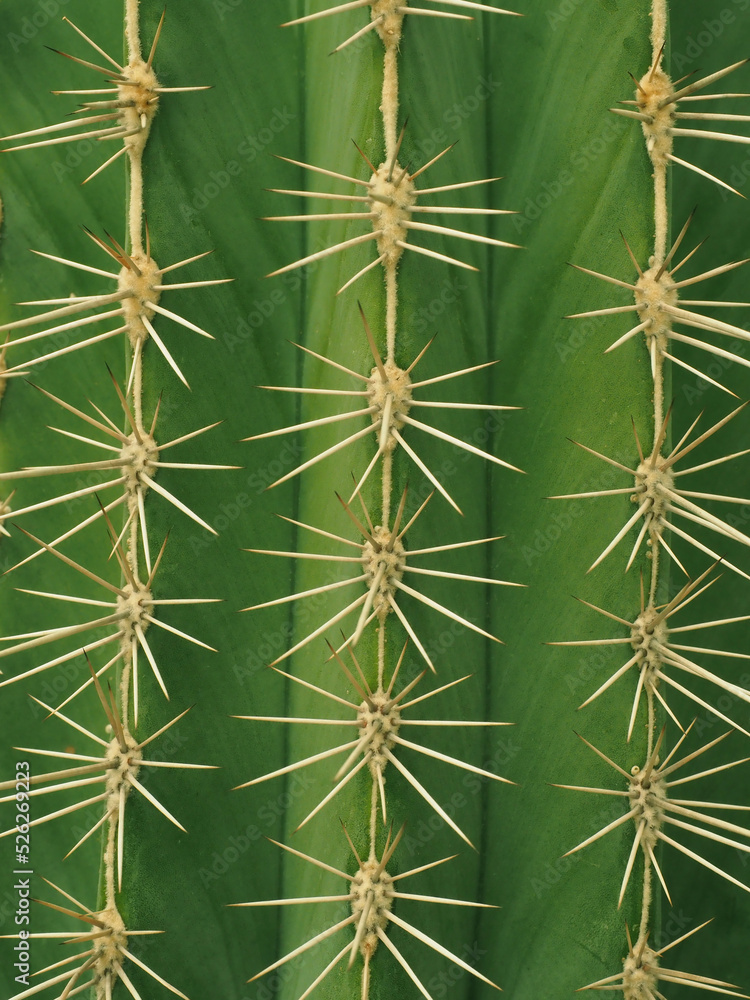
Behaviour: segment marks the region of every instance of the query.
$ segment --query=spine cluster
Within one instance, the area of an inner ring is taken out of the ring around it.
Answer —
[[[627,948],[622,971],[590,983],[587,988],[622,991],[626,1000],[661,997],[662,983],[679,983],[736,996],[733,984],[672,968],[664,953],[704,927],[704,923],[659,949],[650,946],[658,929],[658,891],[673,905],[660,846],[666,844],[747,892],[750,887],[674,837],[685,831],[744,852],[750,851],[750,830],[713,814],[716,810],[746,810],[745,804],[681,798],[678,786],[747,762],[740,758],[696,771],[688,766],[734,731],[747,735],[745,728],[703,698],[704,681],[747,704],[750,691],[701,665],[701,654],[743,658],[746,654],[682,644],[681,634],[747,620],[748,616],[674,624],[675,617],[717,581],[722,568],[748,580],[748,574],[726,556],[727,542],[749,545],[750,539],[735,526],[713,513],[706,501],[745,502],[728,494],[691,491],[682,477],[714,466],[722,476],[725,463],[746,455],[744,451],[701,462],[690,454],[745,410],[745,402],[707,428],[699,432],[700,414],[673,444],[672,407],[664,397],[670,363],[737,399],[736,393],[679,357],[681,343],[745,365],[743,358],[714,345],[705,333],[719,333],[747,340],[748,332],[704,314],[703,308],[740,304],[685,299],[683,289],[748,263],[737,260],[688,277],[677,274],[702,245],[684,252],[692,214],[669,246],[668,172],[672,163],[684,167],[737,194],[726,182],[675,154],[674,145],[681,135],[747,144],[745,136],[683,127],[686,122],[750,121],[750,117],[694,110],[700,103],[741,96],[703,91],[744,64],[737,63],[682,86],[672,81],[664,67],[667,32],[667,0],[654,0],[652,11],[652,63],[636,84],[635,97],[610,110],[640,123],[653,173],[653,252],[645,263],[638,262],[623,234],[625,248],[637,276],[632,282],[580,267],[583,272],[630,292],[633,303],[577,313],[578,318],[631,313],[634,324],[607,348],[607,352],[638,336],[649,356],[653,390],[653,421],[650,428],[633,426],[633,456],[630,463],[600,453],[585,443],[580,446],[622,474],[622,488],[566,495],[570,500],[629,494],[635,511],[588,569],[595,570],[625,538],[635,534],[625,571],[646,553],[646,569],[641,573],[640,602],[630,621],[596,605],[590,608],[618,624],[618,634],[609,638],[565,641],[557,645],[622,645],[625,660],[579,707],[588,706],[625,677],[635,686],[632,709],[626,725],[627,739],[645,730],[647,746],[644,762],[627,769],[584,740],[620,777],[617,789],[570,785],[560,786],[579,792],[622,797],[623,813],[570,851],[570,855],[623,825],[635,829],[616,904],[621,907],[629,886],[640,884],[640,920],[636,928],[625,927]],[[709,711],[731,727],[721,736],[697,747],[691,733],[695,720],[683,717],[686,703],[697,712]],[[669,569],[684,579],[670,599]],[[702,331],[700,338],[681,333],[681,327]],[[688,571],[698,552],[700,572]],[[718,536],[715,547],[704,539]]]

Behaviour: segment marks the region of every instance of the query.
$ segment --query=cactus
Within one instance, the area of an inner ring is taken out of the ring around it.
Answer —
[[[3,996],[288,997],[483,996],[562,997],[584,987],[621,991],[626,1000],[680,997],[690,986],[740,996],[750,980],[740,942],[747,920],[745,742],[748,738],[747,614],[744,284],[747,74],[740,45],[750,22],[743,0],[705,17],[675,9],[669,50],[666,3],[560,4],[543,12],[456,1],[252,4],[230,1],[175,11],[152,4],[6,3],[0,13],[4,84],[0,287],[4,349],[0,404],[3,740]]]

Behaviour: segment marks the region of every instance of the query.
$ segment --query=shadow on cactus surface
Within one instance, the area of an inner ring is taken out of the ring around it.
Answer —
[[[750,71],[744,63],[750,18],[745,0],[700,9],[674,4],[667,41],[663,3],[594,2],[500,11],[495,2],[241,2],[181,5],[5,1],[1,9],[0,336],[5,342],[0,402],[0,709],[2,713],[0,996],[72,997],[385,998],[564,998],[587,986],[635,1000],[749,992],[750,837],[746,821],[750,671],[747,288]]]

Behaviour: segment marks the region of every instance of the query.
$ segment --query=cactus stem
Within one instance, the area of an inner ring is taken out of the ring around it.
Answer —
[[[372,432],[378,445],[348,502],[336,494],[363,540],[359,544],[291,518],[285,520],[358,549],[360,555],[338,556],[305,551],[296,557],[327,560],[335,573],[335,563],[353,563],[365,572],[346,580],[334,579],[310,590],[255,606],[263,607],[364,583],[366,591],[272,662],[272,667],[304,647],[356,610],[359,614],[353,631],[336,650],[329,642],[329,649],[362,701],[359,707],[290,674],[278,673],[354,711],[359,738],[245,783],[252,784],[348,751],[347,758],[333,780],[338,783],[321,798],[296,829],[308,823],[367,764],[371,775],[369,850],[368,860],[361,860],[343,828],[360,869],[351,881],[354,912],[263,970],[267,974],[344,927],[356,923],[353,938],[301,995],[306,998],[348,952],[350,965],[358,950],[363,956],[361,996],[368,997],[371,955],[383,939],[424,995],[430,996],[385,933],[390,916],[388,861],[403,833],[388,838],[379,863],[376,854],[378,804],[385,823],[388,809],[383,771],[389,762],[456,833],[471,846],[468,838],[393,752],[397,744],[486,777],[499,777],[439,752],[426,749],[399,736],[403,710],[461,681],[456,681],[402,704],[425,670],[394,697],[391,693],[404,653],[386,685],[386,620],[393,611],[430,669],[435,668],[400,605],[401,592],[486,637],[495,639],[490,633],[404,583],[401,576],[412,569],[402,539],[426,506],[424,501],[405,524],[406,492],[401,493],[395,513],[393,454],[398,444],[457,510],[457,504],[401,435],[405,423],[458,447],[511,468],[491,454],[409,416],[413,389],[484,368],[482,364],[412,384],[410,374],[425,350],[404,370],[396,362],[398,288],[397,268],[404,249],[469,269],[477,268],[430,249],[409,245],[408,229],[510,247],[509,243],[411,220],[418,194],[412,182],[452,148],[448,146],[413,173],[398,162],[405,126],[398,130],[399,88],[397,59],[403,19],[412,9],[396,0],[353,0],[286,23],[301,24],[360,7],[370,7],[370,20],[336,47],[335,52],[376,31],[384,47],[381,105],[385,146],[381,162],[360,152],[371,172],[369,182],[290,159],[293,164],[366,190],[349,200],[367,205],[371,211],[308,216],[306,220],[371,220],[373,232],[340,242],[271,272],[276,276],[373,239],[377,240],[377,257],[345,282],[339,293],[379,263],[383,265],[385,290],[385,349],[381,351],[361,309],[361,315],[374,365],[368,377],[306,349],[311,356],[366,383],[366,391],[319,389],[324,395],[364,395],[370,405],[355,412],[310,420],[253,437],[271,437],[284,432],[318,427],[353,417],[363,417],[369,426],[315,455],[271,485],[275,486]],[[377,683],[371,686],[352,652],[353,663],[362,683],[337,654],[353,646],[374,620],[377,627]],[[360,491],[381,457],[381,508],[376,518],[371,517]],[[487,983],[494,985],[436,942],[397,917],[396,922],[428,946]],[[505,211],[419,205],[419,212],[474,215],[511,214]],[[502,583],[482,576],[416,569],[422,575],[486,583]],[[504,13],[497,8],[465,0],[437,0],[450,7]],[[489,178],[424,190],[429,193],[488,183]],[[418,550],[417,555],[480,543],[476,540]],[[300,196],[348,200],[332,192],[299,192]],[[301,723],[302,718],[286,716],[255,720]],[[356,495],[362,507],[363,521],[350,509]],[[458,721],[421,720],[426,725],[460,725]],[[445,11],[416,10],[422,16],[446,17]],[[420,895],[419,901],[465,903]],[[298,852],[291,851],[324,869],[336,871]],[[295,555],[277,550],[251,550],[273,555]],[[437,401],[437,408],[453,409],[454,403]],[[317,719],[314,724],[335,725],[335,720]],[[296,221],[298,216],[280,216],[276,221]],[[281,391],[307,391],[274,385]],[[451,11],[446,16],[468,19]],[[468,402],[455,408],[475,408]],[[488,403],[487,409],[505,408]]]

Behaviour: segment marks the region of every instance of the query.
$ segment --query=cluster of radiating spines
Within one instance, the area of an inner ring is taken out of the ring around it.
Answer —
[[[354,727],[353,738],[343,743],[243,783],[238,788],[252,786],[345,753],[347,757],[334,776],[334,786],[295,828],[300,829],[319,812],[366,766],[378,788],[383,823],[388,822],[384,772],[390,763],[452,830],[470,846],[475,847],[462,830],[400,759],[402,747],[490,779],[513,784],[508,779],[405,738],[402,729],[412,727],[496,727],[510,723],[435,719],[428,720],[404,718],[404,712],[469,679],[467,675],[419,696],[408,697],[426,674],[424,670],[395,693],[395,687],[407,647],[405,643],[389,684],[384,687],[382,683],[374,689],[369,683],[351,647],[346,646],[353,665],[353,670],[329,643],[330,655],[362,700],[359,704],[278,669],[280,675],[348,710],[344,718],[275,717],[248,715],[236,716],[244,720],[291,724]]]
[[[637,314],[638,323],[616,339],[604,352],[608,353],[642,332],[651,357],[652,373],[656,372],[657,358],[668,359],[703,380],[736,397],[734,392],[714,379],[675,356],[670,342],[686,344],[745,367],[750,367],[748,359],[713,344],[708,340],[687,335],[676,330],[676,326],[729,336],[745,341],[750,340],[749,331],[706,315],[696,309],[750,306],[750,302],[679,299],[683,289],[747,264],[750,258],[725,264],[688,278],[675,279],[676,272],[696,253],[704,241],[699,242],[675,267],[670,265],[685,236],[693,217],[691,213],[663,263],[642,269],[625,240],[626,248],[638,275],[637,281],[632,283],[576,265],[576,269],[630,291],[635,299],[632,304],[596,309],[574,314],[570,318],[585,318],[632,312]]]
[[[423,996],[429,1000],[433,998],[390,936],[393,924],[487,985],[500,989],[474,968],[431,937],[393,911],[393,901],[400,900],[421,903],[493,908],[490,904],[403,892],[398,887],[401,881],[451,860],[447,857],[395,875],[388,874],[386,867],[394,854],[404,831],[403,826],[393,839],[391,829],[378,859],[374,843],[363,861],[342,822],[343,830],[357,863],[357,868],[353,875],[276,841],[271,841],[284,850],[345,881],[347,890],[337,894],[237,903],[232,905],[242,907],[277,906],[326,902],[351,904],[351,914],[314,936],[254,976],[251,982],[274,970],[347,927],[354,929],[354,938],[346,944],[301,995],[298,1000],[304,1000],[321,984],[336,965],[348,956],[348,967],[352,967],[359,953],[363,959],[361,997],[368,997],[370,962],[380,942],[391,952]]]
[[[133,355],[126,393],[130,392],[133,377],[138,365],[146,342],[152,340],[181,381],[189,388],[186,378],[152,322],[156,313],[208,339],[214,339],[213,335],[160,304],[161,296],[168,291],[206,287],[225,283],[234,279],[200,280],[167,284],[163,279],[164,275],[202,258],[212,251],[202,253],[162,268],[151,257],[147,227],[145,252],[127,253],[113,237],[107,234],[111,246],[84,227],[84,232],[121,267],[115,272],[33,250],[38,255],[115,282],[116,290],[112,292],[21,302],[21,306],[54,306],[58,307],[0,326],[0,333],[42,325],[45,329],[18,337],[8,343],[7,348],[15,350],[18,346],[55,337],[57,342],[61,335],[72,338],[80,328],[107,321],[115,324],[114,328],[87,338],[79,340],[9,367],[4,377],[24,375],[33,366],[87,347],[122,334],[128,337]]]
[[[666,952],[685,941],[709,924],[709,920],[687,932],[658,950],[648,945],[649,933],[641,934],[634,944],[629,929],[626,924],[628,952],[623,962],[622,971],[590,983],[578,991],[589,989],[605,991],[622,991],[625,1000],[664,1000],[658,984],[665,983],[690,987],[745,999],[747,995],[736,992],[737,987],[733,984],[712,978],[667,967],[660,964]]]
[[[183,1000],[189,1000],[184,994],[165,980],[130,950],[130,939],[164,933],[156,930],[128,930],[116,908],[110,906],[97,911],[87,907],[66,891],[45,878],[46,883],[63,896],[75,909],[40,899],[34,900],[39,904],[78,922],[77,927],[84,923],[85,929],[54,932],[32,932],[27,936],[31,940],[55,940],[68,948],[76,949],[76,953],[39,970],[34,976],[48,976],[34,986],[13,995],[9,1000],[24,1000],[54,987],[58,990],[58,1000],[66,1000],[93,988],[102,1000],[112,1000],[114,986],[120,981],[135,1000],[141,1000],[141,996],[125,970],[127,960],[146,973],[156,982]],[[3,938],[16,938],[18,935],[0,935]]]
[[[34,797],[81,789],[84,797],[71,805],[49,812],[31,821],[28,825],[34,827],[98,804],[104,811],[94,825],[67,851],[66,859],[107,822],[117,828],[117,884],[122,887],[124,845],[125,805],[131,790],[137,791],[169,821],[185,833],[185,828],[139,779],[140,770],[155,767],[182,769],[211,769],[212,765],[146,759],[145,749],[185,716],[189,709],[179,714],[146,739],[137,739],[131,734],[125,713],[118,703],[108,681],[106,694],[89,660],[89,683],[94,684],[111,739],[104,739],[59,710],[32,696],[33,700],[53,717],[61,720],[96,745],[89,754],[27,747],[13,748],[23,752],[57,760],[63,765],[52,772],[31,774],[29,796]],[[11,791],[0,799],[0,803],[15,802],[15,780],[0,782],[0,791]],[[16,834],[17,827],[0,833],[0,838]]]
[[[731,735],[729,731],[672,763],[673,759],[692,729],[691,723],[662,762],[660,755],[665,729],[661,734],[645,765],[626,770],[582,737],[583,742],[612,767],[626,782],[624,788],[615,789],[573,785],[555,785],[565,789],[625,798],[625,812],[567,852],[566,857],[593,843],[611,831],[633,820],[635,832],[632,846],[619,892],[618,908],[623,900],[639,848],[644,856],[644,862],[652,866],[670,903],[672,899],[655,853],[658,842],[668,845],[749,893],[750,887],[675,839],[664,830],[676,828],[730,847],[743,853],[750,853],[750,830],[711,814],[711,810],[747,811],[750,806],[674,797],[674,788],[748,762],[748,757],[731,761],[701,771],[674,777],[681,769]],[[744,838],[748,843],[727,837],[727,833]]]
[[[139,154],[144,148],[162,94],[209,89],[201,86],[177,87],[164,87],[160,85],[153,68],[153,62],[164,19],[162,15],[147,59],[133,58],[125,65],[120,64],[66,17],[62,18],[110,65],[103,66],[57,50],[53,50],[87,69],[96,71],[106,77],[107,87],[91,89],[75,89],[53,92],[57,94],[84,96],[86,100],[73,115],[59,123],[4,137],[0,141],[22,143],[7,147],[6,151],[26,150],[91,139],[101,142],[122,140],[122,145],[90,174],[82,183],[89,181],[127,152]],[[103,100],[92,100],[92,96],[101,96]],[[93,126],[93,131],[78,131]]]
[[[684,727],[660,691],[660,685],[666,685],[718,717],[746,736],[750,736],[747,731],[674,677],[675,673],[687,682],[708,681],[719,689],[746,703],[750,702],[750,691],[705,668],[694,660],[695,654],[722,657],[742,661],[750,660],[750,654],[700,646],[686,645],[681,642],[682,634],[750,620],[750,615],[746,615],[674,626],[671,620],[719,580],[718,576],[704,583],[715,566],[710,566],[700,576],[684,585],[668,603],[656,606],[646,598],[641,580],[641,611],[633,623],[586,601],[581,602],[627,629],[628,635],[600,639],[568,640],[549,643],[560,646],[626,646],[629,656],[578,708],[584,708],[600,696],[622,677],[637,672],[638,678],[627,733],[628,742],[631,737],[643,693],[656,699],[683,733]]]
[[[193,463],[163,460],[162,453],[219,426],[217,422],[162,443],[156,437],[159,409],[158,404],[149,429],[139,428],[131,406],[113,375],[112,380],[119,402],[119,409],[130,429],[127,433],[106,413],[89,401],[97,416],[92,416],[39,387],[35,386],[44,396],[97,430],[104,440],[94,439],[64,428],[50,427],[57,433],[109,454],[107,458],[66,464],[34,467],[0,474],[0,482],[12,482],[56,476],[79,476],[84,473],[101,474],[102,480],[41,501],[0,512],[0,524],[46,508],[116,491],[117,496],[50,543],[53,548],[117,507],[123,506],[127,515],[121,538],[134,521],[138,522],[146,567],[150,574],[152,567],[144,500],[148,491],[152,490],[205,529],[215,534],[215,530],[186,504],[155,479],[160,469],[199,470],[225,470],[237,467],[210,463]],[[42,552],[38,551],[21,561],[20,566]]]
[[[742,60],[677,90],[682,79],[673,83],[661,66],[661,51],[651,68],[637,84],[636,100],[621,103],[636,106],[637,112],[620,108],[610,109],[616,113],[637,119],[641,122],[649,154],[655,165],[665,166],[668,162],[680,164],[734,192],[740,194],[724,182],[695,165],[675,156],[673,152],[674,138],[679,136],[711,139],[746,144],[750,141],[746,136],[705,130],[694,127],[680,127],[680,121],[733,122],[750,122],[750,116],[742,115],[678,110],[679,103],[750,96],[746,94],[697,94],[698,90],[703,90],[745,64],[748,60]]]
[[[264,386],[260,388],[287,392],[328,396],[335,400],[344,396],[363,403],[357,409],[320,418],[252,436],[244,440],[256,440],[340,423],[346,426],[352,419],[361,418],[366,425],[348,435],[336,444],[326,448],[276,480],[271,486],[277,486],[368,435],[375,433],[377,449],[349,497],[349,504],[362,488],[381,458],[401,447],[438,492],[461,514],[460,508],[439,478],[427,465],[404,436],[407,426],[506,468],[520,472],[515,466],[476,446],[414,417],[412,411],[416,408],[439,410],[470,410],[478,412],[495,412],[520,408],[514,406],[468,402],[464,403],[415,398],[415,391],[487,368],[496,362],[488,362],[418,381],[411,380],[413,371],[431,344],[432,339],[405,369],[390,360],[383,361],[360,305],[360,311],[374,365],[369,374],[365,375],[300,345],[294,346],[338,371],[342,371],[362,387],[349,389]]]
[[[398,46],[402,34],[404,16],[412,15],[473,21],[472,15],[430,8],[409,6],[406,0],[348,0],[341,4],[335,4],[317,12],[306,15],[284,23],[282,27],[302,24],[355,9],[370,7],[370,20],[337,46],[332,52],[338,52],[372,31],[376,31],[385,45],[391,47]],[[515,12],[472,0],[427,0],[441,7],[446,7],[516,16],[522,16]]]
[[[333,564],[350,564],[355,573],[351,577],[252,606],[242,610],[253,610],[326,594],[345,587],[356,586],[364,592],[273,661],[272,666],[291,656],[356,611],[358,615],[356,625],[345,638],[340,648],[348,644],[355,647],[365,628],[374,621],[382,624],[392,612],[398,619],[429,669],[435,673],[435,666],[401,606],[402,596],[409,597],[483,636],[497,642],[501,641],[474,623],[422,593],[403,580],[413,574],[438,578],[505,586],[525,586],[518,583],[415,566],[410,563],[413,558],[494,541],[502,537],[486,538],[407,550],[404,543],[405,536],[428,504],[432,494],[423,502],[409,520],[402,526],[407,494],[404,490],[392,526],[375,525],[360,494],[358,496],[366,524],[360,520],[346,501],[336,494],[348,517],[361,534],[363,541],[355,541],[311,525],[288,518],[284,520],[348,547],[350,555],[254,549],[246,550],[255,553],[299,559],[321,560]]]
[[[651,452],[645,456],[635,427],[634,431],[639,461],[634,469],[579,442],[574,443],[603,461],[633,477],[635,485],[556,496],[550,499],[583,499],[629,494],[637,509],[590,566],[589,571],[603,561],[640,520],[641,526],[627,563],[627,569],[631,566],[646,536],[651,547],[661,546],[683,573],[688,574],[679,558],[663,536],[667,530],[714,559],[722,559],[723,564],[748,580],[750,576],[675,523],[673,515],[742,545],[750,545],[750,537],[693,501],[715,501],[746,505],[747,499],[732,496],[688,490],[677,484],[680,477],[716,466],[747,454],[750,448],[686,468],[677,468],[678,463],[745,409],[747,401],[695,438],[688,440],[701,418],[700,414],[665,457],[661,453],[671,413],[667,413],[656,436]]]
[[[273,221],[308,221],[359,220],[370,223],[370,231],[360,236],[353,237],[304,257],[272,272],[269,277],[276,276],[369,241],[376,241],[377,257],[358,271],[338,290],[338,295],[377,265],[395,266],[406,250],[473,271],[479,270],[468,263],[408,241],[411,233],[425,233],[458,238],[493,246],[513,247],[517,245],[482,235],[417,220],[419,214],[496,215],[516,214],[512,210],[424,205],[419,200],[422,196],[461,189],[493,182],[501,178],[489,178],[420,189],[413,182],[453,147],[447,147],[420,168],[410,173],[409,168],[401,166],[397,159],[404,134],[403,128],[391,160],[375,167],[361,150],[357,147],[371,173],[370,179],[360,179],[284,157],[279,158],[313,172],[356,185],[362,192],[356,195],[328,192],[295,191],[284,189],[272,189],[279,193],[316,199],[358,202],[364,211],[268,217]]]
[[[0,651],[1,658],[63,641],[70,647],[64,652],[22,673],[0,682],[0,688],[54,668],[79,656],[83,647],[89,651],[107,646],[116,646],[116,651],[96,673],[99,677],[120,661],[128,664],[131,672],[134,721],[137,726],[139,697],[139,654],[144,655],[165,697],[169,698],[167,688],[146,635],[151,625],[213,652],[217,650],[200,640],[156,617],[161,607],[176,605],[191,605],[216,602],[217,598],[155,598],[152,592],[155,579],[167,542],[166,538],[147,578],[143,580],[135,570],[105,511],[110,543],[124,580],[120,585],[110,582],[25,530],[20,528],[32,541],[66,565],[103,588],[102,599],[55,592],[40,591],[18,588],[24,593],[73,605],[93,606],[100,610],[97,617],[75,625],[54,627],[3,637],[0,641],[13,643]],[[61,709],[93,682],[90,677],[61,703]],[[87,640],[88,634],[105,628],[108,634]]]
[[[675,137],[702,138],[749,145],[750,137],[695,127],[686,127],[681,123],[696,122],[717,123],[721,122],[740,123],[750,122],[750,116],[685,110],[678,110],[681,103],[687,103],[692,108],[692,102],[750,97],[750,94],[725,93],[721,94],[698,94],[703,90],[747,63],[747,58],[682,87],[678,85],[689,77],[673,82],[661,66],[662,50],[652,65],[636,85],[636,99],[620,102],[638,109],[622,108],[609,109],[617,114],[635,119],[641,122],[648,152],[653,164],[664,169],[668,163],[679,164],[737,194],[736,189],[707,171],[675,155],[673,149]]]

